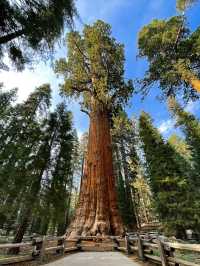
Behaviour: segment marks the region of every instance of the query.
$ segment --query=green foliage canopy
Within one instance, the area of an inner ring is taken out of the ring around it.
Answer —
[[[123,45],[116,42],[116,41],[111,35],[111,26],[99,20],[92,25],[93,26],[86,25],[83,31],[83,35],[77,32],[70,32],[67,37],[68,55],[67,59],[63,58],[56,62],[55,69],[56,73],[64,75],[64,84],[60,87],[63,93],[68,96],[73,96],[77,98],[81,97],[83,110],[90,112],[94,105],[94,101],[99,104],[104,108],[109,109],[127,103],[128,100],[133,90],[132,81],[124,82],[124,61],[125,63]]]
[[[185,18],[182,16],[176,16],[166,20],[154,20],[148,25],[143,27],[139,34],[138,44],[139,48],[139,56],[148,58],[149,66],[144,78],[141,82],[143,92],[148,92],[152,85],[158,84],[161,89],[164,96],[167,97],[171,95],[183,94],[186,100],[198,98],[198,95],[190,82],[195,76],[198,80],[200,76],[200,69],[199,65],[200,55],[200,28],[198,28],[193,32],[190,31],[186,24]]]
[[[196,0],[176,0],[176,2],[177,10],[181,11],[185,11],[185,10],[196,2],[198,1]]]
[[[7,53],[11,60],[18,70],[22,70],[24,68],[24,64],[32,61],[33,55],[39,54],[46,55],[51,55],[55,42],[58,40],[62,33],[65,25],[71,26],[73,22],[73,17],[77,14],[73,0],[49,0],[45,1],[41,0],[21,0],[17,1],[1,0],[0,1],[0,68],[7,68],[3,60],[5,53]]]

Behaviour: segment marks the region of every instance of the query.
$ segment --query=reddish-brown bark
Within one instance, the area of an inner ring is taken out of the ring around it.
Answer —
[[[75,237],[78,235],[86,236],[95,235],[107,236],[105,235],[122,235],[124,232],[122,221],[118,211],[115,181],[113,170],[112,155],[112,151],[110,131],[110,125],[108,113],[104,108],[100,108],[99,106],[93,106],[93,110],[90,114],[90,123],[87,155],[85,159],[78,206],[76,211],[75,218],[71,225],[67,231],[67,236],[71,238]]]

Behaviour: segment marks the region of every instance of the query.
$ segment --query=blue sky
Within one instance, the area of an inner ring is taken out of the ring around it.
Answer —
[[[125,45],[125,54],[126,58],[125,71],[125,77],[133,79],[142,77],[147,67],[147,63],[145,59],[135,59],[138,53],[137,46],[137,39],[138,33],[143,26],[147,24],[153,19],[165,19],[177,14],[175,6],[175,0],[88,0],[76,0],[77,9],[83,22],[89,24],[99,19],[103,20],[112,26],[113,35],[117,40]],[[58,92],[58,87],[59,81],[56,77],[51,68],[49,62],[45,63],[42,62],[37,64],[33,70],[27,69],[21,73],[13,71],[6,72],[4,71],[0,72],[0,79],[4,84],[7,89],[18,86],[19,90],[19,101],[24,100],[35,87],[45,83],[51,83],[53,90],[53,100],[54,106],[60,99]],[[135,95],[130,101],[130,106],[127,110],[129,116],[139,116],[140,112],[143,110],[151,114],[155,124],[166,138],[174,131],[174,122],[171,118],[167,109],[165,102],[160,102],[156,97],[159,93],[159,88],[155,87],[145,99],[141,102],[141,95]],[[80,112],[78,103],[73,102],[69,104],[69,109],[74,113],[74,123],[79,135],[88,129],[88,120],[85,114]],[[200,23],[200,15],[199,17],[200,3],[187,12],[189,26],[194,30]],[[197,115],[199,111],[199,102],[188,103],[187,110]],[[58,46],[56,56],[57,58],[66,56],[66,48],[61,45]],[[76,26],[77,30],[82,30],[83,25],[77,21]]]

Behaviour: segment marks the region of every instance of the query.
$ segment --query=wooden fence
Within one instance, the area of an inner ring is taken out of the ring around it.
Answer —
[[[28,261],[37,260],[39,264],[43,264],[42,263],[45,259],[45,258],[48,254],[53,252],[57,254],[63,255],[68,252],[77,251],[80,249],[79,244],[78,246],[79,240],[77,239],[71,240],[67,240],[62,237],[53,237],[49,238],[44,236],[45,237],[33,239],[32,242],[19,243],[11,244],[0,244],[0,250],[3,250],[2,255],[3,253],[7,254],[7,251],[12,248],[20,248],[20,254],[15,256],[11,255],[4,255],[3,258],[0,258],[0,265],[10,265],[15,263]],[[54,242],[53,245],[50,243]],[[26,254],[21,254],[21,253],[25,253]]]
[[[143,235],[139,234],[127,234],[125,238],[115,237],[110,237],[110,246],[115,250],[123,251],[127,254],[136,253],[141,261],[150,261],[155,263],[159,265],[166,266],[172,265],[177,266],[199,266],[200,264],[193,262],[187,261],[180,258],[176,257],[176,251],[196,252],[200,257],[200,244],[186,244],[166,242],[159,236],[152,235],[146,234]],[[0,265],[11,265],[18,262],[22,262],[26,261],[37,260],[38,264],[42,264],[48,254],[56,254],[63,255],[68,252],[77,251],[83,250],[88,247],[92,247],[90,243],[99,243],[104,245],[104,238],[98,237],[78,237],[77,239],[71,240],[64,239],[63,237],[55,237],[51,238],[47,237],[37,238],[32,240],[32,242],[13,244],[0,244],[0,251],[4,249],[5,253],[11,248],[20,248],[20,253],[16,256],[10,256],[4,257],[0,259]],[[89,242],[89,245],[86,243]]]
[[[178,266],[200,266],[200,244],[184,244],[175,242],[175,243],[163,241],[162,237],[158,236],[141,235],[127,235],[125,238],[125,247],[119,247],[118,249],[122,250],[129,254],[137,252],[138,256],[141,261],[150,261],[163,266],[167,266],[171,265]],[[185,259],[178,258],[176,255],[176,251],[184,251],[187,253],[189,252],[198,254],[199,262],[198,264],[194,262],[188,261]]]

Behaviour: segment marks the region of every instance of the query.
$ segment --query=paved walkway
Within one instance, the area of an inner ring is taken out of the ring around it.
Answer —
[[[134,262],[120,252],[79,252],[81,253],[77,253],[66,256],[66,257],[51,263],[45,265],[52,266],[139,266],[139,264]]]

